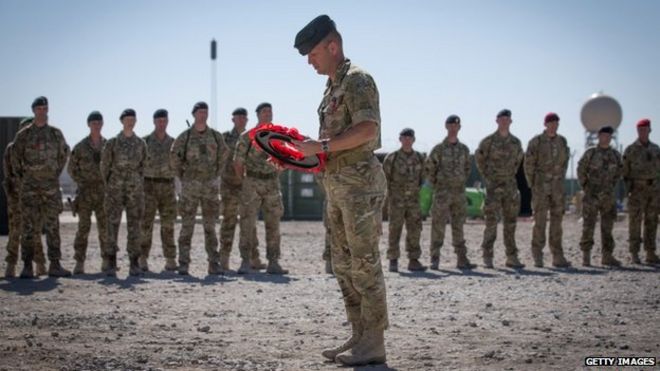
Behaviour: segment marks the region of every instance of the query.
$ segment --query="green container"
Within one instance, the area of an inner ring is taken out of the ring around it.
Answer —
[[[483,205],[485,201],[485,195],[484,191],[478,188],[466,188],[465,193],[467,205],[467,216],[471,218],[483,217]],[[419,197],[421,211],[423,217],[427,217],[430,213],[433,202],[433,190],[431,186],[428,182],[425,182],[420,190]]]
[[[430,213],[433,201],[433,190],[430,184],[426,180],[420,189],[419,196],[419,201],[422,214],[423,217],[427,217]]]

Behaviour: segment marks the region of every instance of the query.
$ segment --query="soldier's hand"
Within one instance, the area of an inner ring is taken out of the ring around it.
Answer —
[[[322,152],[321,142],[312,139],[308,139],[304,141],[293,140],[291,142],[305,157],[315,155],[318,153]]]

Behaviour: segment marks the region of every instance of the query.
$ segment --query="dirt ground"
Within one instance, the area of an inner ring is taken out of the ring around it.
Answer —
[[[322,358],[319,351],[344,341],[349,331],[336,279],[322,272],[323,228],[321,222],[282,222],[282,265],[292,271],[289,276],[271,276],[266,274],[207,276],[201,226],[196,226],[191,276],[185,277],[160,272],[164,262],[159,244],[152,249],[151,267],[155,272],[139,278],[127,278],[128,264],[125,250],[121,250],[119,277],[110,279],[99,274],[101,263],[93,228],[87,263],[88,275],[62,279],[0,280],[0,370],[333,370],[339,366]],[[472,220],[465,226],[470,259],[481,267],[467,274],[456,269],[452,248],[442,249],[441,270],[414,274],[405,270],[407,258],[400,260],[401,273],[385,273],[391,328],[386,332],[387,364],[357,369],[398,370],[509,370],[582,369],[585,356],[660,356],[660,268],[631,264],[627,251],[627,225],[625,220],[615,223],[616,256],[626,264],[621,270],[600,268],[600,248],[594,250],[595,267],[564,270],[531,267],[531,220],[519,220],[517,238],[522,260],[529,267],[517,272],[503,267],[504,253],[499,237],[496,246],[496,269],[482,269],[479,247],[484,223]],[[564,222],[565,251],[575,266],[580,263],[579,238],[581,223],[569,215]],[[74,264],[72,244],[76,226],[71,218],[62,217],[63,265],[71,270]],[[423,263],[428,264],[430,226],[427,220],[423,234]],[[230,264],[235,270],[239,263],[236,241]],[[387,246],[387,223],[383,223],[385,233],[379,245],[383,254]],[[121,241],[125,241],[125,226],[121,227]],[[0,245],[5,246],[7,238],[1,237]]]

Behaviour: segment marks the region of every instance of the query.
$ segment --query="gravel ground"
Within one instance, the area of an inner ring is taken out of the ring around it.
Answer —
[[[323,360],[319,351],[343,341],[350,331],[335,278],[324,273],[320,257],[323,244],[323,228],[321,222],[282,222],[282,265],[292,271],[289,276],[271,276],[266,274],[207,276],[201,225],[196,227],[190,277],[159,272],[164,263],[160,246],[154,246],[150,262],[153,272],[139,278],[127,277],[128,263],[125,251],[121,251],[119,277],[110,279],[98,273],[101,262],[95,237],[91,236],[87,264],[88,275],[62,279],[0,280],[0,370],[332,370],[340,366]],[[386,333],[388,364],[357,369],[394,370],[509,370],[582,369],[585,356],[660,356],[660,268],[631,264],[627,251],[627,223],[624,219],[615,224],[616,257],[624,262],[623,269],[600,268],[600,248],[594,249],[594,267],[568,269],[532,268],[530,248],[532,220],[520,219],[516,238],[526,270],[516,271],[505,268],[501,238],[496,242],[495,269],[482,269],[479,247],[484,226],[481,221],[470,221],[465,227],[470,259],[480,267],[466,274],[454,268],[456,259],[451,248],[442,249],[441,271],[406,272],[407,258],[400,260],[401,273],[385,273],[391,327]],[[563,222],[566,255],[576,266],[582,257],[577,245],[582,224],[570,215]],[[62,217],[63,265],[70,269],[74,266],[72,244],[77,224],[69,217]],[[423,262],[427,265],[430,227],[427,220],[423,234]],[[240,260],[235,246],[230,264],[236,270]],[[380,245],[382,253],[386,250],[387,223]],[[122,226],[120,241],[125,241],[125,230]],[[6,245],[7,237],[0,237],[0,245]]]

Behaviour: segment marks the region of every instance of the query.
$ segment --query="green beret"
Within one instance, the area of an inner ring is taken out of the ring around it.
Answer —
[[[136,113],[135,110],[128,108],[122,112],[120,116],[120,120],[123,120],[124,117],[136,117]]]
[[[512,114],[510,110],[508,109],[503,109],[499,111],[496,117],[498,118],[503,116],[510,117],[511,117]]]
[[[164,109],[159,109],[155,111],[153,115],[153,119],[162,118],[168,118],[168,111]]]
[[[240,108],[236,108],[232,113],[232,116],[238,115],[242,115],[247,116],[247,110],[245,108],[239,107]]]
[[[208,111],[208,106],[206,102],[200,101],[195,104],[192,110],[192,114],[193,114],[199,109],[207,109]]]
[[[103,119],[103,118],[102,114],[98,111],[91,111],[87,118],[87,123],[89,123],[92,121],[102,121]]]
[[[336,24],[326,15],[320,15],[314,19],[298,32],[295,38],[294,47],[298,50],[301,55],[305,56],[321,41],[331,32],[336,30]]]
[[[46,106],[48,105],[48,101],[46,97],[42,96],[38,96],[40,97],[35,98],[31,106],[31,108],[35,108],[37,106]]]
[[[613,134],[614,130],[611,126],[604,126],[599,129],[598,134],[604,133]]]

